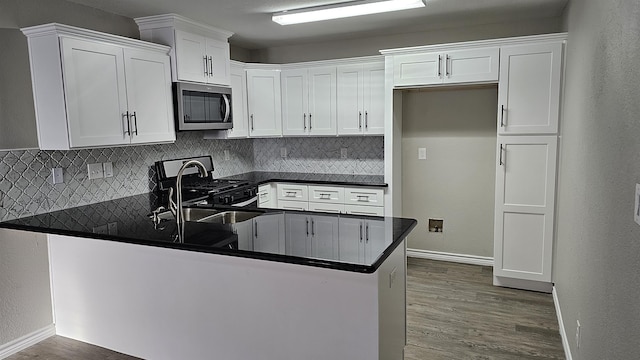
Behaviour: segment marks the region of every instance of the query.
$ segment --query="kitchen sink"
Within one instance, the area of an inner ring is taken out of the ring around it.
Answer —
[[[262,212],[256,211],[249,211],[235,210],[223,211],[214,209],[200,208],[184,208],[184,220],[187,222],[201,222],[223,224],[230,224],[242,222],[263,214]],[[175,220],[175,218],[171,211],[165,211],[158,214],[157,217],[158,221],[169,220]]]

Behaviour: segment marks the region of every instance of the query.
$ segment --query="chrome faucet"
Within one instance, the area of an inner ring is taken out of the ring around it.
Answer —
[[[175,214],[179,240],[182,241],[184,237],[184,214],[182,198],[182,177],[186,168],[194,166],[199,170],[199,176],[204,178],[208,175],[205,166],[200,161],[194,160],[189,160],[182,165],[177,174],[176,179],[176,202],[172,204],[172,191],[170,191],[169,202],[169,207]]]

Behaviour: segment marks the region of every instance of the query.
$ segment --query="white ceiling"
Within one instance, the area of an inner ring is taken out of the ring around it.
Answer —
[[[170,13],[176,13],[200,22],[236,33],[229,41],[235,45],[249,49],[253,49],[339,39],[404,33],[459,26],[493,23],[560,16],[568,0],[427,0],[427,6],[423,8],[314,23],[284,26],[271,22],[271,14],[275,12],[319,5],[341,2],[346,0],[142,0],[68,0],[73,2],[132,18]]]

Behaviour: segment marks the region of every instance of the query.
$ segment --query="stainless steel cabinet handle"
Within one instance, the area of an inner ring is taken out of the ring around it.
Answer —
[[[450,77],[450,70],[449,68],[450,56],[448,55],[447,54],[445,63],[446,75],[448,77]]]
[[[306,234],[308,237],[309,233],[309,221],[307,217],[306,222]]]
[[[209,56],[209,67],[210,69],[209,76],[213,77],[214,76],[213,67],[213,63],[212,58],[213,57]]]
[[[331,195],[329,194],[324,193],[320,194],[320,199],[330,199]]]
[[[441,63],[442,57],[440,54],[438,57],[438,66],[437,75],[439,78],[442,74],[441,69]]]
[[[296,192],[294,191],[286,191],[286,195],[284,196],[289,197],[294,197],[296,196]]]
[[[356,195],[357,199],[357,201],[368,202],[369,200],[369,196],[365,195]]]
[[[254,234],[256,239],[258,236],[258,227],[257,225],[258,223],[254,221]]]
[[[136,112],[134,111],[131,116],[131,118],[133,118],[134,123],[134,127],[135,135],[138,135],[137,118]]]
[[[369,225],[367,222],[366,227],[366,232],[365,230],[366,236],[366,243],[368,243],[369,237]]]
[[[505,109],[504,105],[501,105],[501,113],[500,126],[503,127],[504,127],[504,117]]]
[[[126,118],[126,122],[127,128],[124,132],[124,135],[131,135],[130,129],[129,112],[127,111],[127,112],[122,114],[123,118]]]
[[[254,115],[252,114],[250,115],[251,123],[251,129],[253,132],[254,128]]]
[[[208,60],[207,56],[203,56],[204,62],[204,72],[205,76],[209,76],[208,67]]]
[[[313,219],[311,219],[311,224],[312,236],[315,236],[315,223]]]
[[[313,114],[309,113],[309,130],[313,129],[312,128],[312,115]]]
[[[365,111],[365,129],[368,129],[368,111]]]
[[[303,114],[303,119],[304,129],[305,131],[307,127],[306,123],[307,125],[307,118],[306,114],[307,113]]]
[[[362,127],[362,112],[359,112],[359,129],[363,128]]]
[[[361,222],[359,226],[360,242],[362,242],[363,238],[363,233],[362,224]]]
[[[503,144],[500,144],[499,157],[499,164],[500,166],[504,165],[503,160]]]

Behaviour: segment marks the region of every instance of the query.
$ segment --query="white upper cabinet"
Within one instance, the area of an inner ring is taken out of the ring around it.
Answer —
[[[168,48],[135,40],[57,24],[49,24],[22,29],[28,39],[39,142],[39,147],[44,150],[64,150],[78,148],[175,141]]]
[[[338,135],[384,135],[384,77],[385,71],[383,62],[337,66],[337,113]]]
[[[189,19],[173,14],[137,18],[135,20],[139,27],[141,39],[173,47],[172,58],[173,81],[188,81],[224,85],[230,85],[230,53],[228,39],[233,33],[206,25],[197,23]]]
[[[260,69],[247,69],[246,73],[247,79],[247,93],[249,124],[249,137],[267,137],[282,136],[281,94],[280,70]]]
[[[550,282],[551,278],[555,200],[557,136],[498,136],[496,184],[494,262],[494,276],[544,282]]]
[[[316,68],[290,69],[283,70],[281,75],[282,81],[282,106],[283,136],[304,136],[308,135],[329,136],[337,134],[336,121],[336,67],[318,67]]]
[[[501,48],[501,65],[500,69],[498,118],[499,133],[503,135],[520,134],[554,134],[558,132],[558,127],[562,61],[562,42],[506,46]]]
[[[246,138],[248,134],[247,95],[247,85],[245,69],[242,65],[233,63],[231,67],[232,108],[233,128],[228,130],[228,138]]]
[[[493,82],[498,80],[499,52],[499,47],[490,47],[488,48],[465,49],[409,54],[401,54],[394,56],[394,86],[417,86],[485,82]]]

